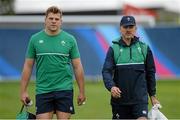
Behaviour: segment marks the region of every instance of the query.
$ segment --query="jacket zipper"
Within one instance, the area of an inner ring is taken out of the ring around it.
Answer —
[[[132,60],[132,50],[130,46],[130,60]]]

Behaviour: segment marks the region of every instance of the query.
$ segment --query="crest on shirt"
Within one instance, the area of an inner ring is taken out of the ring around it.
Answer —
[[[140,47],[136,48],[138,49],[139,53],[141,53],[141,48]]]
[[[64,46],[66,42],[65,41],[61,41],[61,45]]]

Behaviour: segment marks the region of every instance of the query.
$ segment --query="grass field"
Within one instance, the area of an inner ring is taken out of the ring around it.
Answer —
[[[75,83],[75,96],[74,103],[76,111],[76,114],[71,117],[74,119],[111,119],[111,109],[109,99],[110,95],[106,89],[105,90],[104,86],[102,82],[86,82],[86,92],[87,100],[85,105],[81,106],[77,106],[76,102],[77,90],[77,86]],[[157,96],[161,102],[161,103],[163,107],[161,110],[166,116],[167,118],[172,119],[180,119],[180,80],[167,80],[161,81],[161,80],[157,82]],[[0,119],[11,119],[15,118],[16,114],[17,114],[21,107],[21,103],[19,100],[19,82],[13,82],[9,81],[11,82],[0,82]],[[30,95],[34,102],[34,97],[35,91],[34,82],[31,82],[29,87],[29,91]],[[35,108],[34,106],[29,109],[31,112],[35,112]],[[151,107],[150,104],[149,107]]]

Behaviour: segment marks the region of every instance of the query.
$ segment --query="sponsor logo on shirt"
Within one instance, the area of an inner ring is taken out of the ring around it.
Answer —
[[[44,43],[44,40],[39,40],[39,43]]]
[[[123,52],[123,49],[121,47],[120,52]]]

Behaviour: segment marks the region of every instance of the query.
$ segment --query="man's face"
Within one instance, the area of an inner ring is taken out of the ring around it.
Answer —
[[[45,26],[47,30],[51,32],[55,32],[59,30],[61,26],[62,21],[61,17],[59,13],[55,14],[53,13],[49,13],[46,18],[45,21]]]
[[[128,26],[120,26],[120,31],[122,35],[122,37],[126,39],[130,39],[134,37],[136,32],[136,26],[134,25],[130,25]]]

